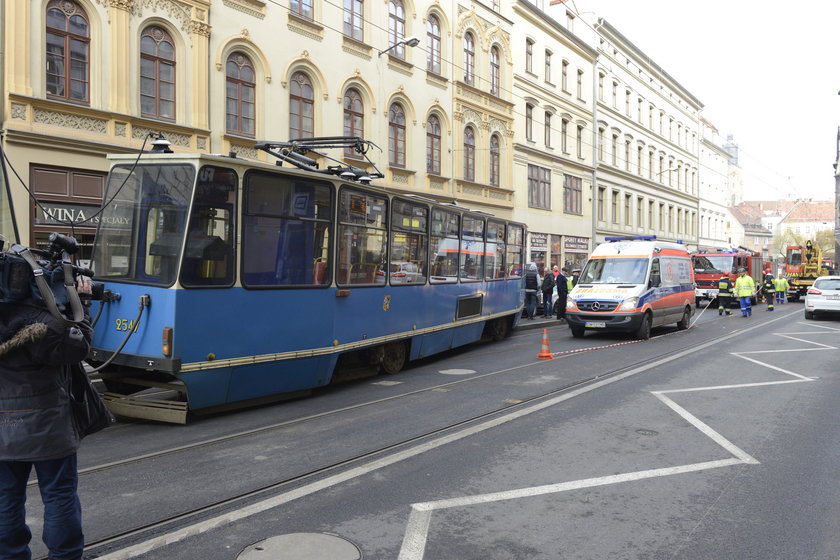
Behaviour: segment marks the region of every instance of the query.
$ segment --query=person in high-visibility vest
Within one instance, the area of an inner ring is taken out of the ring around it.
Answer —
[[[784,304],[786,299],[786,293],[790,286],[786,277],[780,277],[775,279],[776,297],[776,302],[779,304]]]
[[[764,278],[762,291],[767,305],[767,311],[774,311],[775,290],[776,292],[775,284],[775,280],[772,274],[767,273]]]
[[[733,286],[729,274],[724,273],[718,281],[718,298],[719,308],[718,306],[719,315],[726,313],[726,316],[731,316],[732,314],[729,308],[731,302]]]
[[[755,284],[753,279],[746,274],[746,268],[739,268],[739,276],[736,281],[734,290],[735,294],[739,299],[742,316],[747,317],[751,316],[751,299],[755,293]]]

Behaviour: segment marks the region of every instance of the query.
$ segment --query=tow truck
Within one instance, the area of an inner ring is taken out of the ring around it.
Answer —
[[[828,275],[830,270],[824,265],[821,249],[811,240],[807,240],[804,245],[790,245],[786,247],[785,268],[785,274],[790,286],[787,293],[788,299],[793,302],[797,301],[806,295],[807,291],[818,277]]]

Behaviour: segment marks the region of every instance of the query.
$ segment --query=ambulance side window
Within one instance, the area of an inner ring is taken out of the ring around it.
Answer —
[[[654,258],[651,263],[651,269],[650,274],[649,287],[659,287],[661,284],[660,263],[658,258]]]

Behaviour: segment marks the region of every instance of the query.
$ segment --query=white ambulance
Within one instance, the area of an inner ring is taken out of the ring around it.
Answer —
[[[695,303],[695,289],[691,259],[687,248],[679,243],[657,241],[655,236],[609,237],[594,250],[583,270],[576,285],[569,294],[567,301],[566,318],[573,336],[577,338],[583,337],[586,330],[632,332],[640,339],[649,339],[652,327],[673,323],[681,330],[688,328]]]

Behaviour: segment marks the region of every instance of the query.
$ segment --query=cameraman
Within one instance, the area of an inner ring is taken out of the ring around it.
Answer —
[[[49,550],[50,560],[78,560],[82,558],[84,539],[81,523],[81,507],[77,492],[78,473],[76,452],[80,442],[72,421],[71,406],[68,393],[70,382],[69,366],[83,360],[89,352],[92,332],[89,315],[86,309],[83,322],[67,327],[52,316],[47,309],[29,299],[14,303],[0,303],[0,559],[29,559],[31,532],[25,521],[26,486],[31,471],[34,466],[44,507],[43,539]],[[77,284],[77,293],[90,293],[90,283],[81,279]]]

